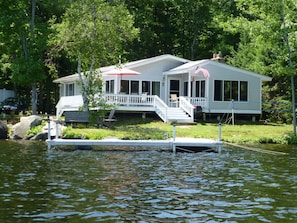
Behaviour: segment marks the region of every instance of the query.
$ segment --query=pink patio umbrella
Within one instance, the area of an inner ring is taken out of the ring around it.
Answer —
[[[103,74],[108,75],[121,75],[119,76],[126,75],[139,75],[140,73],[136,71],[125,68],[122,68],[118,67],[114,69],[103,73]]]
[[[122,76],[131,75],[139,75],[140,73],[136,71],[129,69],[121,67],[116,67],[116,68],[109,71],[102,73],[105,75],[113,75],[120,76],[120,83],[122,79]],[[121,85],[120,88],[121,90]]]
[[[201,74],[205,77],[203,78],[208,78],[210,75],[207,69],[203,68],[198,66],[195,71],[194,74],[196,74],[203,73]]]

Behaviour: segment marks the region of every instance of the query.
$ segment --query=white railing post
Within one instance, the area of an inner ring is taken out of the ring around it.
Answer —
[[[57,118],[56,123],[56,133],[55,138],[58,139],[59,135],[59,121]]]

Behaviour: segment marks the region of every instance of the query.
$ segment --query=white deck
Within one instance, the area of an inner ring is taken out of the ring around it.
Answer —
[[[48,148],[56,146],[130,146],[153,147],[165,147],[174,151],[175,153],[176,147],[203,147],[215,149],[219,152],[223,143],[219,141],[211,140],[213,139],[191,138],[176,138],[175,140],[171,139],[165,140],[123,140],[117,139],[111,138],[113,139],[91,140],[69,139],[55,139],[47,140]]]
[[[205,98],[191,98],[180,96],[178,102],[175,102],[174,107],[172,107],[172,102],[168,105],[157,96],[155,95],[136,95],[114,94],[107,94],[103,97],[105,97],[106,103],[114,106],[117,111],[124,111],[155,112],[164,122],[168,123],[172,122],[183,123],[194,123],[194,110],[195,106],[200,106],[205,107],[206,102]],[[83,101],[81,95],[61,97],[56,107],[57,109],[56,113],[58,118],[62,115],[64,111],[72,111],[79,110],[79,107],[83,106]],[[95,109],[101,109],[99,108],[92,108]]]

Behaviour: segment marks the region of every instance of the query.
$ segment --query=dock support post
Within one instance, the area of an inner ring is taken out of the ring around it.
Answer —
[[[232,125],[234,126],[235,119],[234,121],[235,118],[234,113],[234,99],[232,99]]]
[[[56,132],[55,139],[58,139],[59,135],[59,121],[57,118],[56,123]]]
[[[50,150],[51,146],[49,141],[51,140],[51,134],[50,133],[51,129],[50,122],[50,118],[49,115],[47,119],[48,123],[48,150]]]
[[[173,124],[173,146],[172,144],[173,148],[173,152],[175,155],[176,151],[176,147],[175,143],[176,135],[176,126],[177,125]]]
[[[222,136],[222,126],[221,121],[218,126],[218,141],[221,142]],[[218,153],[221,153],[221,145],[219,145],[218,148]]]

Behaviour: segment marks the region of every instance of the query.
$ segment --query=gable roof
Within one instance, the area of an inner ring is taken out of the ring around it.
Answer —
[[[207,59],[195,61],[192,61],[182,58],[168,54],[158,56],[125,63],[121,65],[126,68],[132,69],[157,62],[162,61],[175,61],[183,63],[183,64],[163,73],[165,75],[170,75],[187,73],[191,73],[195,71],[198,66],[207,66],[205,65],[215,66],[219,67],[223,69],[227,69],[253,76],[260,78],[263,81],[271,81],[273,78],[266,76],[249,71],[226,64],[211,60],[212,59]],[[79,77],[77,73],[59,78],[53,81],[55,83],[60,83],[73,82],[77,81]],[[112,66],[107,66],[98,68],[102,74],[103,73],[113,69],[118,65],[110,65]]]
[[[165,54],[163,55],[157,56],[149,58],[139,60],[125,63],[121,64],[123,68],[124,67],[130,69],[135,69],[135,68],[150,64],[152,64],[161,61],[175,61],[183,63],[188,63],[189,61],[189,60],[175,56],[169,54]],[[111,65],[113,66],[108,66],[99,68],[102,73],[109,71],[116,68],[119,65]]]
[[[165,75],[169,75],[186,73],[190,73],[194,72],[197,68],[199,66],[201,66],[202,67],[207,65],[219,67],[223,69],[227,69],[232,70],[239,73],[244,73],[244,74],[253,76],[258,78],[262,80],[263,81],[271,81],[272,79],[273,78],[263,75],[243,69],[232,66],[225,63],[222,63],[208,59],[204,59],[206,60],[191,61],[187,63],[177,67],[165,72],[162,73]]]
[[[175,56],[169,54],[166,54],[162,55],[149,58],[139,60],[125,63],[121,64],[123,67],[127,68],[132,69],[157,62],[164,60],[171,61],[175,61],[187,64],[190,61],[186,59]],[[79,77],[77,73],[75,74],[74,74],[59,78],[53,81],[55,83],[61,83],[72,82],[77,81]],[[98,68],[97,70],[98,70],[102,73],[109,71],[116,68],[119,65],[110,65],[112,66],[107,66]]]
[[[175,56],[169,54],[166,54],[162,55],[149,58],[136,61],[130,62],[123,64],[126,67],[130,68],[134,67],[133,68],[149,64],[164,60],[178,61],[179,62],[183,63],[187,63],[191,60],[189,60]]]

